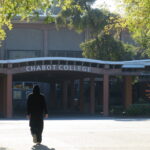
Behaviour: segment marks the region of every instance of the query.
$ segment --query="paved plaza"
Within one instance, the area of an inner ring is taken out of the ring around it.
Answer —
[[[98,117],[94,118],[92,117],[88,119],[88,118],[66,118],[62,119],[56,118],[45,120],[45,127],[43,133],[43,140],[42,145],[38,146],[33,144],[28,124],[28,120],[15,119],[13,120],[0,120],[0,150],[150,150],[150,119],[146,118],[141,119],[113,118],[108,118]]]

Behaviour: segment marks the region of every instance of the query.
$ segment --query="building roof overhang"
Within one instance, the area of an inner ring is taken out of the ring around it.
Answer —
[[[65,71],[67,65],[69,65],[71,71],[76,65],[76,67],[78,71],[81,70],[81,72],[85,72],[95,74],[101,74],[120,75],[150,75],[150,59],[141,60],[123,61],[110,61],[98,60],[85,58],[81,58],[61,57],[39,57],[37,58],[28,58],[9,60],[0,60],[0,72],[4,73],[3,72],[5,71],[6,73],[10,71],[14,74],[19,73],[24,73],[24,72],[29,70],[33,72],[33,70],[37,71],[41,70],[41,71],[45,70],[45,67],[48,67],[47,70],[49,70],[50,65],[55,66],[57,66],[57,72],[58,71]],[[29,69],[30,67],[32,68],[37,67],[37,69]],[[64,69],[61,68],[63,65]],[[42,66],[45,65],[47,66]],[[52,70],[55,71],[56,71],[56,70]]]
[[[0,60],[0,64],[8,64],[12,63],[10,64],[19,63],[29,62],[38,61],[76,61],[81,62],[94,63],[98,64],[115,65],[121,65],[123,69],[124,68],[143,68],[147,66],[150,66],[150,59],[139,60],[123,61],[108,61],[100,60],[92,59],[84,58],[80,58],[64,57],[39,57],[35,58],[24,58],[20,59],[6,60]]]

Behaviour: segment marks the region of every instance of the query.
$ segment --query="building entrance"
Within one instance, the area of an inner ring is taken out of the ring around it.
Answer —
[[[40,58],[33,58],[4,61],[6,60],[0,61],[0,98],[0,115],[6,117],[11,117],[20,107],[25,106],[25,100],[22,104],[19,100],[19,97],[24,97],[26,100],[27,95],[32,91],[30,89],[34,83],[40,83],[44,91],[42,91],[46,96],[48,104],[48,109],[52,111],[57,111],[55,110],[64,111],[77,111],[81,113],[87,112],[93,114],[96,112],[96,107],[100,104],[102,105],[102,109],[97,111],[100,113],[102,111],[105,117],[109,115],[109,110],[110,82],[111,76],[122,76],[123,80],[123,103],[126,109],[132,102],[132,76],[149,75],[148,67],[144,68],[146,65],[146,61],[141,61],[139,66],[134,64],[139,63],[135,61],[125,62],[113,62],[93,60],[91,59],[79,58],[51,57],[42,57]],[[22,89],[23,92],[19,92],[18,87]],[[96,90],[99,96],[96,100]],[[133,69],[138,66],[138,69]],[[20,81],[21,85],[18,84]],[[100,83],[98,87],[98,82]],[[22,83],[24,84],[22,87]]]
[[[74,72],[60,71],[62,72],[56,71],[46,71],[42,72],[30,72],[26,73],[16,74],[13,77],[13,114],[16,115],[24,115],[26,111],[26,103],[28,95],[32,92],[32,87],[36,84],[40,85],[41,93],[44,94],[47,102],[49,113],[55,114],[68,113],[88,113],[90,108],[90,102],[89,100],[90,94],[86,94],[87,92],[90,93],[90,86],[86,83],[90,84],[90,78],[86,78],[88,77],[92,77],[96,76],[88,73]],[[95,95],[93,99],[95,100]],[[88,99],[86,96],[88,95]],[[82,99],[82,103],[80,102]]]

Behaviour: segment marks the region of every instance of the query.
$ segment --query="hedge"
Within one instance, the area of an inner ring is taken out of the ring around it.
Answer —
[[[135,116],[140,116],[143,115],[141,116],[146,115],[150,115],[150,104],[133,104],[129,106],[125,111],[126,115]]]

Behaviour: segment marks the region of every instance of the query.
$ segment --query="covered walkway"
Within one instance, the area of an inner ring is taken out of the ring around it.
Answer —
[[[83,58],[53,57],[40,57],[38,58],[33,58],[13,60],[0,60],[0,92],[1,90],[0,97],[0,113],[7,117],[12,117],[13,112],[12,95],[12,84],[13,80],[19,80],[51,82],[53,86],[53,97],[52,106],[55,102],[55,81],[61,78],[63,90],[63,108],[65,109],[67,108],[67,104],[69,100],[67,96],[67,91],[68,83],[70,83],[71,97],[71,102],[74,94],[73,83],[77,78],[80,82],[80,97],[79,102],[80,108],[80,112],[82,112],[84,107],[83,81],[87,78],[89,78],[90,84],[90,108],[89,112],[94,115],[95,111],[95,86],[94,81],[99,78],[103,78],[103,112],[104,116],[109,116],[109,80],[110,76],[123,76],[124,80],[124,85],[122,85],[124,89],[124,106],[127,107],[132,103],[132,76],[145,76],[150,75],[150,60],[123,61],[118,62],[108,61],[103,61]]]

